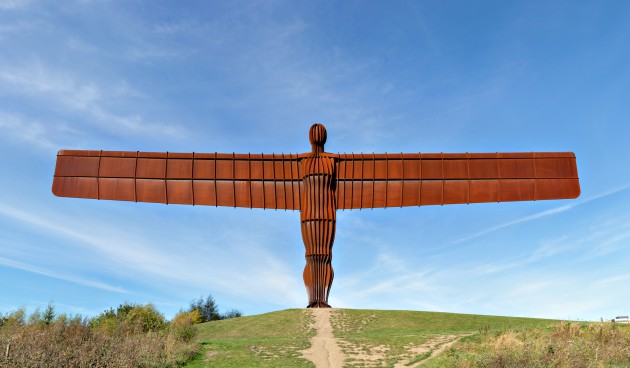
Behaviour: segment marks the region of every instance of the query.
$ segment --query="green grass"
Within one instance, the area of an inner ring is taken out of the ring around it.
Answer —
[[[540,327],[550,327],[556,325],[559,321],[553,320],[511,317],[488,316],[429,312],[406,311],[361,310],[340,309],[332,319],[333,328],[335,337],[345,340],[341,348],[348,354],[356,354],[360,352],[369,355],[376,350],[380,350],[379,355],[383,356],[382,363],[386,366],[392,366],[403,357],[407,358],[411,363],[423,360],[428,357],[426,353],[421,353],[414,356],[409,354],[409,347],[421,345],[441,335],[480,334],[491,330],[496,331],[530,329]],[[348,363],[357,366],[364,365],[367,361],[353,360],[349,359]]]
[[[314,367],[311,363],[301,358],[300,350],[310,347],[310,337],[314,335],[315,331],[309,329],[311,318],[300,309],[292,309],[253,316],[249,316],[211,322],[198,325],[198,340],[202,345],[201,353],[191,362],[186,367],[297,367]]]
[[[310,346],[309,338],[316,333],[310,327],[311,318],[300,308],[258,315],[211,322],[199,325],[197,339],[202,345],[201,352],[195,360],[189,363],[186,367],[313,367],[312,363],[302,359],[300,351]],[[392,366],[406,350],[406,346],[421,344],[439,335],[452,334],[481,334],[488,331],[520,330],[538,327],[550,327],[556,325],[559,321],[538,319],[406,311],[353,310],[338,309],[331,319],[335,336],[344,340],[343,350],[362,348],[368,352],[375,347],[382,347],[385,358],[383,366]],[[413,363],[427,358],[426,354],[409,357]],[[357,365],[360,363],[349,358],[348,365]]]

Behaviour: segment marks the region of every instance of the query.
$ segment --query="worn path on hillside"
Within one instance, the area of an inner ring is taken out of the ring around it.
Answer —
[[[305,313],[311,312],[314,317],[313,326],[317,332],[315,336],[311,338],[311,348],[302,351],[302,356],[308,360],[314,363],[316,368],[338,368],[342,367],[345,357],[341,349],[338,344],[338,340],[333,335],[330,320],[330,314],[334,311],[330,308],[313,308]]]
[[[316,329],[316,335],[311,338],[311,348],[301,351],[302,357],[314,363],[316,368],[342,368],[345,359],[349,359],[346,365],[354,367],[381,367],[384,362],[392,357],[387,354],[389,347],[385,346],[374,346],[368,347],[356,345],[334,337],[330,317],[332,313],[337,313],[335,309],[322,308],[306,309],[304,313],[310,314],[313,318],[311,328]],[[467,334],[453,334],[451,335],[438,335],[422,344],[405,346],[407,352],[397,357],[398,362],[395,364],[395,368],[417,367],[421,364],[435,357]],[[347,351],[346,355],[343,350]]]
[[[435,357],[451,346],[464,336],[468,336],[467,334],[459,335],[441,335],[434,338],[421,345],[407,347],[409,352],[413,354],[413,356],[426,356],[426,358],[421,359],[412,364],[413,358],[404,359],[395,364],[393,368],[406,368],[408,367],[413,368],[418,366]]]

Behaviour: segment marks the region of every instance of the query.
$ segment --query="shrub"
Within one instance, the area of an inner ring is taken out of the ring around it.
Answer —
[[[182,340],[187,342],[192,340],[196,336],[197,332],[193,325],[196,324],[201,323],[202,319],[201,315],[198,309],[189,312],[185,312],[181,311],[174,317],[169,326],[170,331],[171,331],[175,338]]]
[[[225,319],[241,317],[242,316],[242,312],[237,309],[231,309],[221,315],[221,319]]]
[[[4,318],[3,316],[4,321],[3,325],[11,326],[12,325],[23,325],[25,324],[25,320],[26,312],[25,308],[21,308],[9,314],[7,314]]]
[[[609,323],[592,323],[586,324],[562,322],[552,329],[535,328],[518,331],[499,331],[495,334],[481,334],[460,343],[428,364],[429,367],[484,367],[489,368],[512,367],[545,367],[564,368],[587,367],[622,367],[630,366],[630,328],[621,328]]]
[[[158,331],[165,327],[166,321],[163,315],[157,310],[153,304],[141,305],[130,304],[125,302],[118,307],[115,312],[112,308],[105,311],[90,321],[90,326],[95,329],[108,334],[116,334],[121,333],[126,334],[140,332]]]
[[[193,300],[190,304],[189,311],[194,311],[192,310],[198,309],[203,317],[203,322],[207,322],[221,319],[216,303],[211,295],[208,295],[205,299],[201,297],[197,300]]]
[[[52,318],[38,310],[29,317],[29,322],[25,322],[25,310],[23,309],[1,317],[0,334],[0,346],[2,350],[0,357],[0,368],[27,367],[176,367],[182,365],[196,355],[200,345],[192,341],[195,331],[191,321],[195,314],[191,315],[188,322],[184,322],[182,331],[176,331],[166,327],[164,318],[153,305],[133,305],[125,303],[116,310],[108,309],[92,320],[77,315],[73,317],[63,314],[57,315],[51,323],[44,323]]]
[[[143,332],[156,331],[163,329],[165,326],[165,317],[157,310],[153,304],[148,304],[143,306],[135,306],[128,311],[124,321],[133,331],[139,331]]]

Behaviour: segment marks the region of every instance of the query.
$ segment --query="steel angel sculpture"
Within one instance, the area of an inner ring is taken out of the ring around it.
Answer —
[[[515,201],[527,201],[577,198],[580,191],[575,155],[569,152],[489,153],[448,153],[334,154],[323,151],[327,136],[324,125],[314,124],[310,129],[311,152],[299,154],[172,153],[115,151],[63,150],[58,152],[52,191],[56,196],[108,200],[292,210],[300,211],[301,228],[306,260],[303,277],[308,296],[308,307],[329,307],[328,299],[334,273],[331,264],[333,243],[336,229],[336,210]]]

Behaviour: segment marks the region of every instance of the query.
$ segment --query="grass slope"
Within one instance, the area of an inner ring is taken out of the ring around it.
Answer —
[[[379,357],[379,363],[371,366],[382,366],[391,367],[403,357],[413,361],[418,361],[427,357],[426,353],[419,353],[415,355],[409,353],[411,347],[425,344],[442,335],[459,335],[478,334],[491,331],[519,330],[537,328],[547,328],[555,325],[560,321],[541,319],[474,315],[431,312],[405,311],[361,310],[342,309],[331,319],[335,336],[343,340],[343,348],[346,353],[350,353],[346,362],[351,366],[368,366],[375,357]],[[364,359],[356,359],[359,355],[364,355]]]
[[[185,367],[209,367],[313,367],[311,363],[300,358],[300,350],[307,349],[310,345],[310,337],[314,335],[315,331],[310,329],[311,317],[299,309],[292,309],[282,311],[210,322],[198,325],[198,340],[202,345],[201,354]]]
[[[186,367],[313,367],[312,363],[302,359],[300,351],[310,346],[309,338],[316,333],[310,328],[311,316],[300,308],[206,323],[198,326],[198,340],[202,345],[202,353]],[[538,319],[407,311],[360,310],[338,309],[331,320],[335,336],[342,339],[349,344],[368,350],[378,347],[385,349],[385,366],[392,366],[397,356],[401,354],[409,344],[421,344],[438,335],[451,334],[479,334],[489,330],[518,330],[541,327],[546,328],[556,325],[559,321]]]

